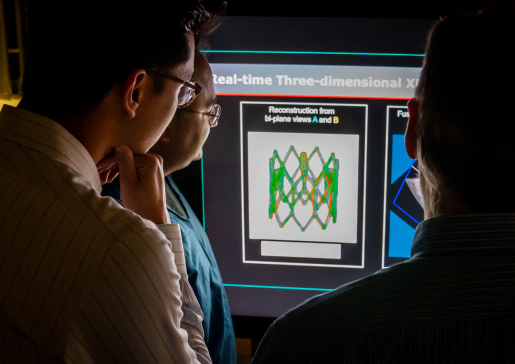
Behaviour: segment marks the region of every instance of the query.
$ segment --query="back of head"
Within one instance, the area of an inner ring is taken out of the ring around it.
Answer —
[[[209,33],[218,25],[225,9],[225,3],[209,4],[202,0],[192,0],[170,1],[148,0],[137,2],[126,2],[115,0],[84,2],[51,0],[47,1],[30,1],[28,9],[28,48],[26,69],[23,87],[24,97],[36,98],[42,102],[58,99],[63,112],[71,115],[77,114],[98,104],[115,84],[124,80],[136,68],[147,68],[172,69],[187,60],[189,50],[186,34],[189,30],[199,34]]]
[[[416,97],[420,105],[417,127],[418,141],[418,157],[426,182],[432,189],[441,191],[445,195],[455,195],[475,212],[500,212],[515,211],[515,196],[510,181],[503,178],[504,172],[515,170],[515,145],[513,135],[515,88],[515,72],[512,58],[509,54],[515,40],[515,5],[510,2],[492,6],[477,14],[458,14],[445,18],[434,26],[430,34],[424,64]]]

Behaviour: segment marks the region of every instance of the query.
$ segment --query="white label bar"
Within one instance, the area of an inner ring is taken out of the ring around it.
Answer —
[[[261,241],[261,255],[264,256],[292,257],[305,258],[332,259],[341,259],[341,244],[319,243],[296,242],[274,241]]]
[[[323,96],[340,97],[372,97],[395,98],[412,98],[418,82],[421,68],[415,67],[388,67],[352,66],[300,65],[266,64],[239,64],[211,63],[215,93],[220,94],[232,94],[287,95]]]

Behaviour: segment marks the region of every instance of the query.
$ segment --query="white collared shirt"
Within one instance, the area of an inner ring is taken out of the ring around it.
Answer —
[[[101,184],[94,161],[81,143],[56,122],[19,108],[4,106],[0,116],[0,362],[85,363],[211,363],[203,337],[201,308],[188,282],[179,225],[174,224],[157,226],[121,206],[110,198],[100,196]]]

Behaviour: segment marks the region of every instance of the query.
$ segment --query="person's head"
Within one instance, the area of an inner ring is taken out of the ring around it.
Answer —
[[[134,69],[151,67],[172,69],[187,61],[189,50],[187,36],[189,28],[197,31],[209,14],[200,1],[164,2],[148,1],[129,6],[118,1],[109,0],[102,3],[80,3],[59,1],[30,1],[28,11],[28,42],[27,59],[23,83],[23,96],[49,99],[62,98],[61,106],[71,113],[80,112],[99,102],[116,83],[123,81]],[[163,83],[157,82],[156,89]]]
[[[430,32],[422,71],[415,98],[408,103],[410,118],[406,134],[406,148],[410,157],[418,159],[426,213],[426,217],[449,213],[480,213],[515,211],[515,196],[509,180],[505,181],[502,176],[515,168],[515,144],[513,134],[515,118],[512,106],[515,99],[515,72],[509,51],[515,39],[515,8],[513,3],[504,3],[487,9],[477,14],[459,14],[445,18],[436,24]]]
[[[175,79],[189,81],[193,71],[193,57],[194,51],[193,34],[205,34],[217,27],[225,9],[224,3],[209,8],[204,0],[187,0],[165,2],[154,0],[132,3],[110,0],[85,4],[59,0],[42,2],[34,1],[29,3],[28,52],[23,87],[24,96],[21,105],[31,104],[32,111],[44,110],[43,115],[63,124],[70,132],[75,127],[80,130],[81,125],[71,125],[74,121],[81,122],[81,117],[93,113],[113,135],[106,144],[127,144],[136,153],[144,153],[155,143],[175,112],[179,95],[186,87]]]
[[[184,108],[179,108],[168,126],[157,143],[151,148],[150,152],[158,154],[163,158],[163,163],[165,174],[168,174],[186,167],[193,161],[198,160],[202,157],[202,147],[206,140],[209,134],[210,128],[217,125],[221,110],[216,103],[216,97],[214,89],[212,72],[208,62],[202,54],[198,52],[195,57],[194,64],[194,73],[192,80],[196,81],[203,89],[199,96],[189,105]]]

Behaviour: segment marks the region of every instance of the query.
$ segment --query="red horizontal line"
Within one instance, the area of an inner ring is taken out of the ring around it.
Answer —
[[[357,96],[338,96],[316,95],[294,95],[272,94],[246,94],[240,93],[242,94],[234,93],[216,93],[217,96],[243,96],[266,97],[289,97],[320,98],[340,98],[363,99],[374,99],[397,100],[409,100],[412,98],[405,98],[383,97],[379,97]]]

